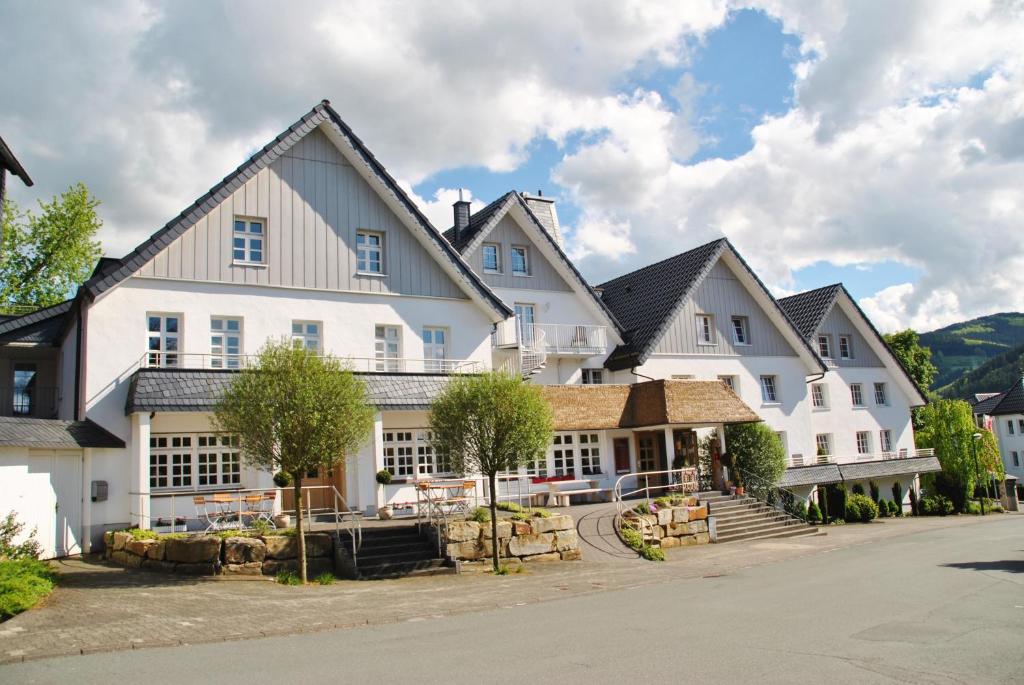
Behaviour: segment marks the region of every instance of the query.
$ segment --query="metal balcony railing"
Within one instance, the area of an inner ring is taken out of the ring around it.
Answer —
[[[496,347],[514,347],[519,346],[549,355],[576,355],[589,356],[607,353],[607,327],[599,325],[575,324],[523,323],[515,319],[509,319],[498,324],[492,338],[492,344]]]
[[[59,388],[48,386],[35,386],[27,388],[16,388],[12,386],[0,386],[0,416],[11,417],[22,417],[52,419],[57,417],[59,406]]]
[[[867,453],[852,455],[818,455],[809,461],[802,458],[798,461],[794,457],[793,466],[801,466],[813,464],[843,464],[856,462],[889,460],[913,458],[928,457],[934,456],[934,448],[920,448],[911,450],[904,448],[898,450],[873,453]]]
[[[443,374],[464,373],[482,373],[485,369],[484,364],[476,360],[399,358],[358,357],[338,356],[339,360],[347,365],[352,371],[361,372],[400,373],[439,373]],[[257,363],[258,355],[239,355],[173,352],[146,352],[139,360],[139,368],[206,369],[237,370],[250,367]]]

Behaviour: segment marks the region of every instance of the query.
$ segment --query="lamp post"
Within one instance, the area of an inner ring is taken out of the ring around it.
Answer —
[[[982,438],[982,433],[973,433],[971,442],[975,468],[976,476],[976,484],[980,477],[979,470],[977,452],[977,441]],[[984,501],[984,494],[980,499],[980,507],[981,515],[985,516]],[[975,487],[976,492],[977,487]]]

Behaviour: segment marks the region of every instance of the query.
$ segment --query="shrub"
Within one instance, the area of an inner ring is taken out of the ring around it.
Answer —
[[[902,488],[899,481],[894,481],[891,489],[892,495],[892,501],[900,505],[898,508],[901,513],[898,515],[902,515],[902,509],[903,495]]]
[[[894,501],[889,501],[888,504],[889,512],[890,516],[895,517],[902,517],[903,513],[902,509],[902,505]]]
[[[315,580],[316,583],[323,586],[332,585],[335,581],[335,576],[330,572],[325,571],[316,577]]]
[[[880,500],[880,494],[879,487],[877,483],[873,481],[869,481],[869,486],[870,496],[873,501],[877,504]]]
[[[530,516],[523,512],[515,512],[510,518],[511,520],[518,521],[525,521],[529,520]]]
[[[889,516],[888,502],[885,500],[880,500],[875,502],[878,513],[878,518],[885,518]]]
[[[854,494],[850,495],[847,499],[845,520],[850,523],[855,522],[860,522],[867,523],[877,517],[878,513],[878,506],[868,497],[862,494]]]
[[[512,502],[500,502],[496,504],[496,509],[509,512],[518,513],[523,511],[523,509],[518,503]]]
[[[301,581],[298,575],[292,571],[285,570],[278,573],[275,577],[276,582],[279,584],[291,586],[297,586],[301,584]]]
[[[660,508],[670,507],[673,503],[669,497],[660,497],[654,500],[655,505]]]
[[[794,500],[786,504],[785,509],[790,514],[802,520],[806,521],[808,518],[808,509],[806,503],[800,499],[792,499]]]
[[[645,559],[651,561],[665,561],[665,552],[660,548],[645,544],[640,551],[640,555]]]
[[[291,475],[283,471],[278,471],[273,476],[273,481],[277,487],[282,488],[289,487],[292,483],[292,479]]]
[[[0,523],[0,560],[28,558],[34,559],[38,557],[41,551],[40,545],[35,539],[35,529],[30,533],[26,539],[19,543],[15,543],[15,539],[20,536],[24,528],[24,524],[18,522],[14,511],[10,511]]]
[[[811,523],[820,523],[822,518],[821,512],[817,504],[813,501],[811,501],[807,509],[807,521]]]
[[[470,516],[470,520],[480,523],[486,523],[491,521],[490,511],[484,507],[476,507]]]
[[[389,485],[392,481],[392,476],[391,472],[386,469],[381,469],[376,473],[375,478],[377,483],[383,485]]]
[[[133,540],[159,539],[160,535],[152,530],[146,530],[137,528],[134,528],[123,531],[132,536]]]
[[[509,567],[506,565],[500,565],[499,568],[493,571],[494,575],[504,576],[510,573]]]
[[[859,483],[855,483],[851,489],[852,494],[859,495],[864,495],[865,493],[863,486]]]
[[[909,491],[909,497],[911,508],[911,515],[916,516],[920,515],[920,510],[919,503],[916,491],[912,487]]]
[[[642,535],[639,531],[632,527],[627,526],[622,528],[621,532],[624,543],[635,550],[639,551],[643,548],[644,544]]]
[[[539,518],[550,518],[553,514],[549,510],[542,508],[537,508],[532,510],[533,516]]]
[[[24,556],[19,558],[0,561],[0,619],[6,619],[30,608],[53,590],[56,580],[56,575],[49,565],[34,558]]]
[[[757,490],[777,484],[786,468],[787,459],[785,450],[779,437],[770,427],[763,423],[741,424],[725,426],[725,440],[728,447],[728,454],[723,456],[723,463],[730,462],[730,472],[735,467],[734,476],[738,485],[742,485]],[[748,475],[751,482],[744,482]]]
[[[945,516],[954,513],[955,507],[951,499],[940,494],[923,497],[920,501],[918,506],[921,515],[928,516]]]
[[[981,510],[979,502],[971,500],[968,500],[965,504],[964,513],[972,515],[979,515],[981,512]]]

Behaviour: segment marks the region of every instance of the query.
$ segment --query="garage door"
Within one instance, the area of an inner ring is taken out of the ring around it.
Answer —
[[[66,450],[31,450],[29,454],[29,485],[32,496],[23,498],[23,520],[31,527],[36,527],[36,536],[42,547],[44,558],[56,558],[81,553],[79,538],[81,527],[82,489],[82,455],[80,451]]]

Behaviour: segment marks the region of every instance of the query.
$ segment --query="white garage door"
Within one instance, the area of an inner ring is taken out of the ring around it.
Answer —
[[[30,450],[29,457],[27,486],[31,495],[22,499],[21,519],[30,527],[37,527],[36,536],[42,547],[44,558],[61,557],[81,553],[79,538],[81,527],[82,487],[82,455],[80,451],[66,450]]]

